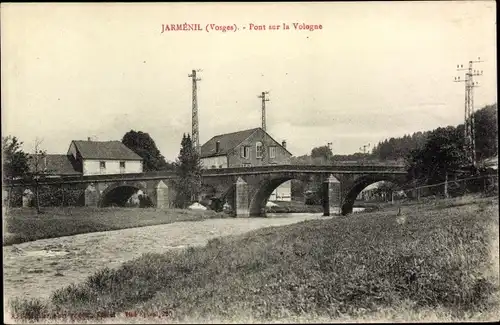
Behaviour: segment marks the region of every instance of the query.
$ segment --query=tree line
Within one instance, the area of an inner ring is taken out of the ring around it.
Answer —
[[[413,159],[415,152],[424,149],[426,145],[431,145],[430,141],[439,141],[435,138],[443,138],[442,141],[447,142],[452,141],[456,146],[460,147],[463,143],[464,124],[461,124],[455,127],[451,126],[443,127],[428,131],[421,131],[399,137],[386,139],[376,144],[370,153],[365,153],[357,152],[352,154],[342,155],[334,154],[328,146],[319,146],[312,149],[310,154],[296,157],[292,157],[292,164],[329,164],[339,161],[349,161],[358,162],[362,161],[381,162],[393,161],[406,162]],[[498,144],[497,103],[483,107],[474,113],[476,152],[477,159],[480,160],[496,155],[498,150]]]
[[[478,173],[477,169],[470,168],[464,152],[464,124],[454,126],[440,127],[433,130],[405,135],[401,137],[386,139],[376,144],[370,153],[363,153],[359,152],[346,155],[335,155],[328,146],[319,146],[312,149],[310,154],[291,158],[291,164],[330,164],[341,161],[362,162],[387,162],[392,161],[406,164],[408,172],[409,181],[422,184],[436,184],[444,181],[447,177],[452,175],[456,177],[459,173]],[[497,103],[483,107],[473,114],[475,129],[476,157],[479,162],[487,158],[497,155],[498,149]],[[304,185],[297,181],[292,181],[292,196],[299,196],[305,190]]]

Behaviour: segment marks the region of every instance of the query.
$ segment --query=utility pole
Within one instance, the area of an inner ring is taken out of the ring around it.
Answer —
[[[475,167],[476,165],[475,134],[474,115],[474,88],[479,87],[478,82],[474,82],[473,77],[482,75],[484,71],[474,70],[472,64],[482,62],[478,56],[478,60],[470,61],[468,68],[464,68],[463,65],[457,65],[457,71],[466,71],[465,76],[465,80],[459,78],[461,77],[455,77],[455,82],[465,82],[465,96],[464,103],[465,101],[464,118],[464,148],[465,154],[468,160],[468,163]]]
[[[262,99],[262,128],[265,132],[266,130],[266,111],[265,102],[270,100],[265,96],[270,93],[267,91],[263,92],[257,97]]]
[[[197,92],[197,82],[202,80],[196,76],[196,70],[192,70],[192,73],[188,77],[192,78],[192,142],[195,149],[198,154],[200,154],[199,135],[198,111]],[[201,72],[201,69],[197,70]]]
[[[364,154],[366,154],[366,148],[369,148],[370,147],[370,143],[366,144],[359,148],[363,153]]]

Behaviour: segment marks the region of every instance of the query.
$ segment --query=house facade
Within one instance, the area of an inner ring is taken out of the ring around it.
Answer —
[[[84,175],[120,174],[127,173],[143,173],[143,163],[142,158],[119,141],[87,141],[73,140],[71,143],[67,153],[68,158],[76,169]]]
[[[206,169],[217,168],[245,167],[290,164],[290,160],[292,155],[286,148],[286,142],[284,141],[280,144],[261,128],[251,129],[225,134],[215,136],[201,146],[201,165]],[[270,200],[274,201],[278,200],[291,201],[291,182],[289,181],[279,186],[271,195]]]

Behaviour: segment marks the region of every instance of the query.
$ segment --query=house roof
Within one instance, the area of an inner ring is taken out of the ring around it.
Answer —
[[[120,141],[91,141],[73,140],[72,142],[83,159],[98,159],[121,160],[142,160],[142,158],[133,151],[126,146]]]
[[[77,171],[71,160],[71,156],[64,155],[60,154],[46,154],[45,158],[41,158],[39,165],[39,169],[45,169],[49,174],[66,175],[77,175],[82,174],[78,171]],[[35,160],[30,158],[29,163],[30,171],[34,171],[35,167]]]
[[[251,129],[245,130],[215,136],[202,145],[201,150],[201,158],[205,158],[209,157],[226,155],[233,149],[249,137],[255,132],[261,130],[265,133],[274,141],[280,146],[282,145],[277,142],[266,132],[262,128],[259,127]],[[219,152],[216,152],[216,144],[217,140],[220,143]]]
[[[201,157],[203,158],[207,157],[225,155],[255,132],[259,128],[254,128],[252,129],[244,130],[215,136],[202,145],[201,150]],[[216,152],[216,141],[220,142],[219,152]]]

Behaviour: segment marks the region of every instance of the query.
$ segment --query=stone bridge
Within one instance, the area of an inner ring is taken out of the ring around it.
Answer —
[[[245,167],[203,170],[202,177],[202,199],[212,199],[216,198],[228,203],[238,217],[256,216],[263,215],[265,206],[270,195],[280,184],[293,179],[299,180],[307,184],[311,182],[322,183],[322,192],[324,215],[329,215],[340,210],[344,215],[352,212],[354,202],[359,193],[367,186],[378,181],[389,181],[402,186],[406,181],[407,174],[404,166],[398,165],[366,165],[338,164],[321,166],[299,165],[275,165],[255,167]],[[160,208],[172,207],[172,203],[175,197],[175,185],[176,175],[171,172],[146,172],[148,173],[82,176],[45,179],[43,184],[65,187],[78,188],[84,191],[84,205],[102,207],[114,204],[123,205],[131,195],[140,190],[147,196],[153,206]],[[12,186],[26,186],[26,184],[13,182]]]

